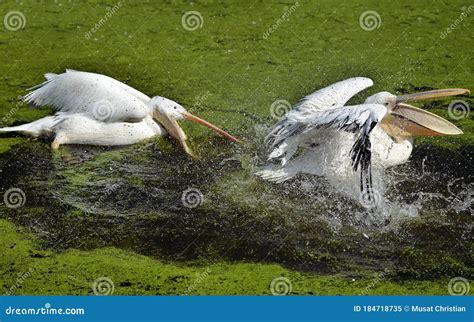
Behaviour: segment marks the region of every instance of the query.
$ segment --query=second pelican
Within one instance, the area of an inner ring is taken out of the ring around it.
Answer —
[[[267,160],[273,164],[256,173],[260,177],[275,182],[284,182],[301,172],[326,177],[333,184],[350,186],[346,191],[354,197],[353,190],[349,183],[355,179],[353,173],[359,172],[358,184],[365,200],[373,201],[372,176],[372,163],[384,168],[400,164],[408,160],[413,148],[413,136],[459,135],[463,133],[455,125],[432,113],[407,104],[408,101],[440,98],[468,93],[468,90],[456,88],[435,90],[407,95],[396,96],[388,92],[381,92],[367,98],[362,105],[345,106],[349,99],[361,91],[374,85],[370,78],[356,77],[335,83],[304,98],[278,122],[272,127],[266,139],[270,152]]]

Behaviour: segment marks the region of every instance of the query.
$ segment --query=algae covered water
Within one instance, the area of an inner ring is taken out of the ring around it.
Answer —
[[[446,295],[449,279],[472,276],[473,121],[469,108],[453,115],[446,100],[422,106],[450,120],[465,132],[463,136],[419,139],[409,163],[388,169],[383,178],[387,190],[378,196],[378,206],[369,210],[331,188],[323,178],[302,175],[282,184],[267,183],[252,175],[265,161],[264,133],[281,115],[274,102],[293,104],[303,96],[340,79],[356,76],[372,77],[376,85],[352,101],[359,102],[372,93],[385,90],[398,94],[433,88],[454,87],[474,88],[472,78],[471,20],[465,18],[443,37],[443,32],[470,7],[454,2],[426,6],[412,3],[353,2],[337,6],[330,2],[263,3],[208,3],[88,2],[83,5],[59,0],[55,3],[1,3],[4,12],[20,11],[26,20],[23,28],[0,31],[0,45],[9,64],[1,66],[3,77],[0,93],[2,126],[18,125],[52,113],[51,108],[32,109],[17,102],[27,88],[41,82],[44,72],[62,72],[66,67],[107,74],[151,96],[160,95],[174,99],[193,112],[217,124],[246,141],[243,145],[233,145],[197,126],[182,124],[199,159],[187,158],[172,140],[159,138],[128,147],[63,146],[58,153],[52,152],[47,141],[12,135],[0,135],[0,191],[11,198],[0,206],[3,252],[0,265],[6,293],[32,268],[31,278],[25,278],[16,294],[81,294],[94,292],[90,286],[98,277],[110,277],[118,294],[268,294],[271,280],[283,274],[292,281],[294,294],[425,293]],[[378,12],[377,28],[367,27],[359,19],[366,11]],[[196,27],[185,22],[185,13],[199,11]],[[458,97],[468,106],[472,105],[472,96]]]
[[[40,235],[50,247],[89,249],[106,246],[122,247],[159,258],[177,259],[222,258],[233,260],[272,261],[303,269],[327,272],[339,271],[355,264],[365,268],[408,270],[412,269],[400,260],[407,248],[430,254],[437,249],[446,249],[446,255],[463,262],[470,229],[472,185],[461,174],[468,169],[461,160],[456,164],[462,168],[450,174],[444,166],[447,160],[430,158],[420,151],[420,167],[416,168],[409,164],[387,172],[388,191],[376,208],[367,209],[328,186],[323,178],[302,176],[280,185],[264,183],[253,175],[254,168],[243,151],[236,155],[230,149],[208,159],[191,160],[177,150],[164,153],[154,148],[152,144],[141,147],[120,148],[109,151],[92,147],[71,147],[64,155],[52,157],[42,143],[29,143],[9,152],[17,159],[4,167],[11,175],[4,189],[15,184],[23,188],[27,202],[23,209],[8,212],[7,217],[32,229]],[[434,270],[426,272],[427,276],[442,273]],[[38,150],[46,150],[43,155],[38,155]]]

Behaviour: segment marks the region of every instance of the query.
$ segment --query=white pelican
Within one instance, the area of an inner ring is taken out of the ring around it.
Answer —
[[[24,101],[35,106],[53,106],[58,112],[53,116],[48,116],[33,122],[19,126],[0,128],[0,132],[19,132],[36,137],[45,136],[53,138],[51,145],[52,149],[58,149],[61,144],[83,144],[112,146],[133,144],[157,136],[163,136],[167,133],[178,141],[185,151],[192,156],[192,152],[186,144],[186,136],[176,121],[184,119],[190,120],[208,127],[225,137],[235,142],[240,142],[236,138],[212,124],[189,113],[179,104],[167,98],[156,96],[152,98],[121,82],[104,75],[67,69],[63,74],[45,74],[46,81],[28,90],[33,90],[23,97]]]
[[[298,104],[273,126],[265,139],[270,151],[268,160],[271,164],[256,174],[264,179],[279,183],[287,180],[302,172],[327,178],[333,186],[343,187],[343,192],[357,199],[372,203],[374,195],[372,188],[372,163],[381,169],[403,163],[408,159],[412,151],[413,136],[459,135],[463,132],[454,125],[437,115],[405,103],[414,100],[432,99],[470,93],[465,89],[443,89],[399,96],[386,92],[381,92],[367,98],[364,103],[359,105],[345,106],[349,99],[361,91],[373,85],[373,81],[369,78],[355,77],[331,85],[303,98]]]

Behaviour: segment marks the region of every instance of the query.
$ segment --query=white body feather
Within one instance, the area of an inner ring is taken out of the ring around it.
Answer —
[[[53,126],[53,131],[56,135],[54,140],[58,140],[63,144],[82,144],[110,146],[127,145],[136,143],[156,136],[160,136],[164,134],[163,128],[156,123],[149,115],[139,122],[119,122],[105,123],[97,121],[81,114],[73,114],[71,115],[64,115],[58,123]]]

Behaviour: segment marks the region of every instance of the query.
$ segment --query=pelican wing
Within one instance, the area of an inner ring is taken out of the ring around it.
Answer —
[[[284,133],[293,131],[291,129],[295,123],[305,123],[309,119],[314,116],[318,118],[321,112],[329,109],[344,106],[349,99],[361,91],[373,85],[373,80],[363,77],[355,77],[340,81],[319,90],[305,97],[290,111],[272,127],[265,140],[271,149],[285,138]],[[280,132],[280,135],[275,135]]]
[[[351,98],[358,93],[374,85],[371,79],[363,77],[354,77],[341,81],[337,82],[319,90],[305,97],[297,103],[293,109],[289,114],[305,114],[337,107],[344,106],[349,100]]]
[[[367,198],[372,199],[371,157],[371,149],[370,134],[373,129],[382,119],[386,115],[387,111],[385,106],[377,104],[361,104],[363,105],[345,106],[321,111],[313,112],[310,117],[299,119],[287,120],[285,124],[275,129],[270,133],[271,137],[271,146],[274,150],[269,154],[269,159],[279,159],[283,165],[290,160],[292,156],[296,151],[300,142],[297,137],[307,135],[310,131],[312,136],[317,135],[317,131],[323,129],[331,129],[347,131],[356,134],[355,141],[350,151],[351,159],[351,164],[354,171],[360,171],[361,191],[367,193]]]
[[[148,96],[125,84],[107,76],[99,74],[69,70],[67,72],[59,75],[51,74],[46,74],[46,81],[30,89],[32,91],[23,97],[24,101],[35,106],[51,106],[60,112],[70,114],[81,113],[95,120],[108,123],[113,122],[136,122],[141,120],[150,114],[150,109],[147,103],[150,99]]]

